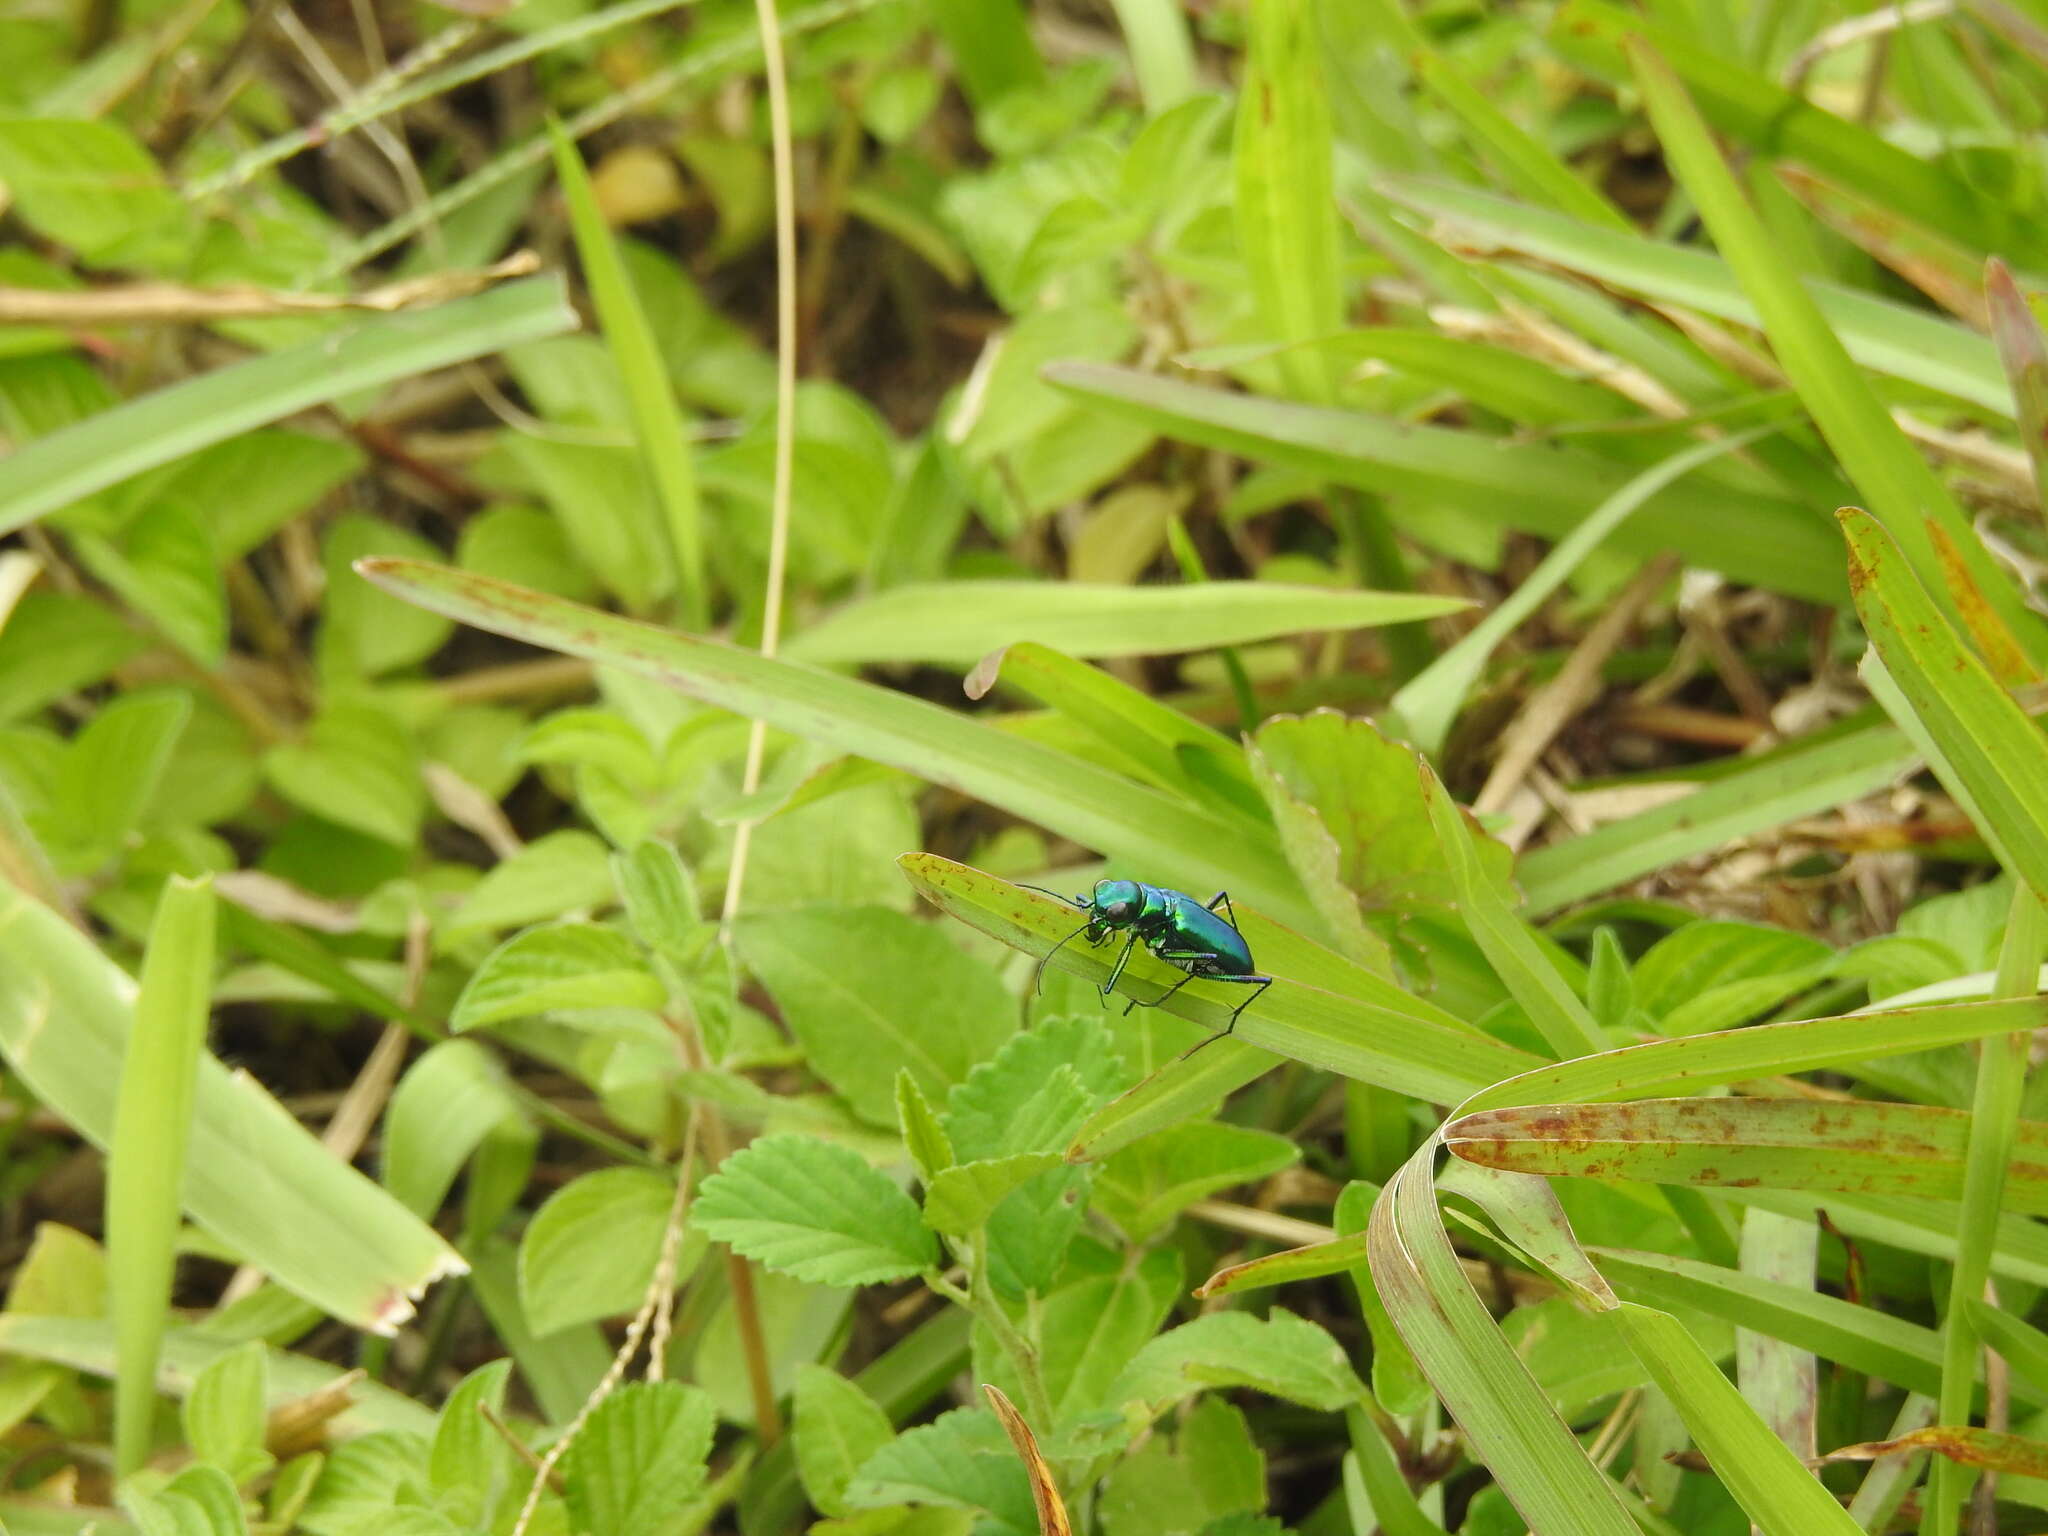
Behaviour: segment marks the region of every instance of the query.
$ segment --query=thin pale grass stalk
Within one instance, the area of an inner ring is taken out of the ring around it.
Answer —
[[[540,1458],[531,1484],[509,1536],[525,1536],[556,1467],[598,1407],[619,1386],[661,1306],[661,1298],[673,1290],[681,1236],[685,1224],[700,1126],[700,1103],[693,1103],[686,1127],[676,1187],[664,1229],[659,1259],[647,1290],[606,1373],[566,1429]],[[659,1368],[650,1363],[649,1380],[659,1379]]]
[[[1936,1423],[1959,1427],[1969,1422],[1981,1342],[1964,1301],[1984,1295],[2006,1169],[2026,1083],[2030,1035],[2017,1032],[1982,1044],[1965,1160],[1964,1189],[1959,1211],[1956,1258],[1942,1331],[1943,1365]],[[1993,992],[1995,998],[2021,998],[2036,994],[2043,954],[2048,948],[2048,915],[2030,885],[2017,877]],[[1976,1471],[1944,1457],[1934,1457],[1930,1467],[1921,1526],[1922,1536],[1945,1536],[1955,1531]]]

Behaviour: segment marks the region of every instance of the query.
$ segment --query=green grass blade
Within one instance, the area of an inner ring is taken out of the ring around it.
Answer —
[[[433,309],[378,316],[299,346],[247,360],[159,389],[29,443],[9,456],[5,489],[0,491],[0,535],[142,472],[309,407],[576,327],[558,276],[527,279]]]
[[[1968,1130],[1957,1252],[1942,1331],[1943,1365],[1936,1420],[1949,1426],[1967,1423],[1982,1347],[1967,1304],[1983,1295],[1988,1278],[1996,1219],[2004,1201],[2027,1077],[2032,1032],[2013,1032],[1982,1044]],[[2024,882],[2015,885],[1999,961],[1995,997],[2030,998],[2036,993],[2044,949],[2048,947],[2048,917],[2034,891]],[[1942,1530],[1955,1525],[1975,1477],[1967,1468],[1939,1457],[1932,1464],[1926,1497],[1929,1520]]]
[[[1435,221],[1447,239],[1490,251],[1509,252],[1584,275],[1623,291],[1748,326],[1761,326],[1761,316],[1727,262],[1711,254],[1590,225],[1548,209],[1530,207],[1475,188],[1396,177],[1386,184],[1390,197]],[[1863,292],[1816,282],[1807,286],[1813,300],[1854,360],[1875,371],[1956,397],[2008,418],[2015,413],[2012,394],[1990,341],[1953,322]]]
[[[700,632],[708,623],[708,595],[705,580],[700,500],[692,456],[691,436],[645,314],[575,144],[553,120],[549,125],[557,172],[567,201],[570,224],[602,332],[618,369],[636,440],[668,529],[676,568],[678,613],[685,627]]]
[[[1472,140],[1500,173],[1508,188],[1520,197],[1596,225],[1632,232],[1632,226],[1610,201],[1492,103],[1450,60],[1437,52],[1418,52],[1413,65],[1418,79],[1456,115]]]
[[[1268,337],[1283,343],[1305,342],[1341,328],[1343,299],[1339,270],[1339,233],[1333,189],[1332,127],[1314,8],[1307,0],[1251,0],[1246,8],[1247,62],[1237,110],[1234,149],[1236,227],[1255,305]],[[1306,401],[1329,402],[1335,395],[1336,376],[1328,356],[1314,347],[1292,347],[1278,355],[1278,365],[1290,393]]]
[[[0,1313],[0,1353],[25,1359],[49,1361],[98,1376],[113,1377],[117,1370],[117,1341],[112,1320]],[[434,1412],[403,1393],[371,1379],[351,1382],[345,1403],[325,1427],[338,1440],[384,1429],[432,1435]],[[175,1324],[166,1329],[158,1365],[157,1388],[170,1398],[183,1399],[204,1367],[239,1347],[242,1341],[211,1336],[200,1327]],[[346,1373],[341,1367],[273,1347],[267,1353],[267,1403],[272,1409],[329,1388]]]
[[[1748,835],[1861,798],[1888,785],[1919,762],[1919,754],[1897,728],[1884,724],[1817,741],[1800,742],[1676,800],[1526,855],[1516,869],[1528,911],[1549,912]]]
[[[1058,362],[1042,370],[1047,382],[1182,440],[1313,474],[1320,479],[1373,491],[1448,501],[1497,524],[1561,540],[1633,477],[1630,469],[1571,449],[1489,440],[1476,452],[1473,434],[1360,413],[1222,391],[1109,365]],[[1740,581],[1825,603],[1839,603],[1843,592],[1839,555],[1820,520],[1799,503],[1756,495],[1738,497],[1682,481],[1663,489],[1613,536],[1613,546],[1646,557],[1670,548]]]
[[[1468,1111],[1534,1104],[1587,1103],[1662,1096],[1783,1074],[1829,1069],[1853,1071],[1855,1062],[1979,1041],[1998,1035],[2048,1026],[2048,1002],[2027,1000],[1909,1008],[1755,1026],[1634,1045],[1551,1065],[1483,1090],[1464,1106]]]
[[[1960,639],[1905,564],[1893,539],[1867,514],[1851,507],[1838,514],[1848,542],[1856,607],[1876,653],[1953,778],[2003,862],[2038,893],[2048,892],[2048,739]]]
[[[374,1183],[331,1154],[249,1076],[232,1072],[209,1054],[199,1060],[182,1201],[194,1222],[285,1286],[350,1325],[388,1333],[412,1315],[411,1297],[437,1278],[462,1271],[462,1261],[439,1236]],[[117,1088],[132,1025],[134,986],[125,975],[61,917],[11,891],[0,890],[0,1053],[38,1098],[97,1146],[108,1147],[115,1129]]]
[[[118,1341],[115,1440],[117,1470],[124,1477],[140,1468],[151,1450],[157,1362],[169,1313],[183,1174],[189,1140],[198,1063],[205,1050],[214,960],[214,899],[210,883],[173,878],[164,887],[150,933],[134,1017],[122,1061],[106,1175],[105,1212],[111,1309]]]
[[[2002,1356],[2019,1380],[2015,1382],[2015,1392],[2026,1400],[2036,1402],[2048,1401],[2048,1334],[2005,1311],[1990,1305],[1976,1296],[1965,1300],[1964,1307],[1978,1335]]]
[[[1652,466],[1612,494],[1549,551],[1539,565],[1469,632],[1420,674],[1402,686],[1390,701],[1393,711],[1407,724],[1411,740],[1431,757],[1440,752],[1455,716],[1495,648],[1540,607],[1580,564],[1651,497],[1695,468],[1777,428],[1766,425],[1692,446]]]
[[[1583,1001],[1577,996],[1510,905],[1503,891],[1484,875],[1464,813],[1425,764],[1420,770],[1423,796],[1439,847],[1458,891],[1458,913],[1494,969],[1551,1049],[1563,1059],[1602,1052],[1610,1045]]]
[[[1197,93],[1199,88],[1194,50],[1185,16],[1175,0],[1110,0],[1121,28],[1147,116],[1156,117]]]
[[[1312,631],[1373,627],[1434,617],[1469,606],[1461,600],[1420,594],[1350,591],[1254,581],[1223,581],[1171,586],[1119,586],[1082,583],[990,580],[897,587],[842,608],[793,638],[782,649],[790,659],[825,664],[914,661],[966,666],[1011,643],[1036,641],[1079,657],[1124,657],[1210,649]]]
[[[1683,1418],[1696,1444],[1708,1457],[1716,1474],[1766,1536],[1864,1536],[1837,1501],[1755,1414],[1723,1372],[1676,1319],[1655,1309],[1624,1303],[1614,1312],[1627,1344]]]
[[[1433,1136],[1391,1180],[1374,1205],[1368,1230],[1372,1276],[1395,1327],[1466,1436],[1472,1455],[1489,1469],[1534,1536],[1635,1536],[1637,1528],[1615,1487],[1590,1460],[1468,1283],[1443,1226],[1431,1173],[1440,1144]]]
[[[1428,1100],[1456,1100],[1499,1078],[1507,1063],[1532,1064],[1528,1054],[1481,1034],[1443,1011],[1262,916],[1248,901],[1232,901],[1255,963],[1277,979],[1238,1020],[1233,1040]],[[936,855],[912,852],[897,861],[917,890],[941,909],[1000,941],[1040,956],[1075,933],[1079,916],[1071,906]],[[1182,988],[1164,1007],[1212,1030],[1222,1030],[1244,993],[1236,986],[1217,983]],[[1126,971],[1119,995],[1149,999],[1169,987],[1181,973],[1140,949]],[[1068,941],[1052,963],[1099,985],[1113,970],[1118,950]],[[1164,1070],[1169,1075],[1193,1066],[1231,1042],[1219,1042]]]
[[[1187,807],[1118,775],[927,702],[794,663],[768,660],[724,644],[687,637],[486,578],[407,560],[369,560],[358,569],[386,590],[465,623],[653,678],[703,702],[760,719],[815,743],[887,764],[981,799],[1158,874],[1159,881],[1180,888],[1226,889],[1274,915],[1312,927],[1317,918],[1278,851],[1243,823]]]
[[[1667,63],[1644,41],[1632,38],[1624,42],[1667,159],[1758,313],[1776,358],[1850,478],[1900,544],[1923,583],[1955,611],[1925,519],[1930,517],[1955,545],[1964,565],[1995,611],[2033,653],[2045,647],[2041,625],[1985,549],[1947,488],[1899,428],[1832,330],[1722,158],[1705,124]]]

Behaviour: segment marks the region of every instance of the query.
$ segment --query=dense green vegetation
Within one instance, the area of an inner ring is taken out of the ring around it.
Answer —
[[[1174,0],[560,0],[352,6],[86,0],[0,11],[0,1478],[5,1530],[189,1536],[783,1536],[1708,1536],[2037,1531],[2048,1518],[2048,1100],[2029,1068],[2048,930],[2048,743],[2042,735],[2048,356],[2032,296],[2048,266],[2048,22],[2007,4]],[[1183,975],[1154,954],[1074,937],[1100,877],[1229,897],[1264,992]]]

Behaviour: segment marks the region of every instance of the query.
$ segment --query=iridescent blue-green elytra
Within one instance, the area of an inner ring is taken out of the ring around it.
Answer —
[[[1223,1034],[1230,1034],[1243,1011],[1273,980],[1256,972],[1249,947],[1236,925],[1227,892],[1220,892],[1206,905],[1181,892],[1135,881],[1100,879],[1088,896],[1068,896],[1042,890],[1084,911],[1087,922],[1046,953],[1038,967],[1039,979],[1052,954],[1077,936],[1094,947],[1116,932],[1129,935],[1118,961],[1100,990],[1104,998],[1115,989],[1137,944],[1143,943],[1154,955],[1187,973],[1159,998],[1144,1004],[1133,998],[1125,1007],[1157,1006],[1196,977],[1255,986],[1233,1012]]]

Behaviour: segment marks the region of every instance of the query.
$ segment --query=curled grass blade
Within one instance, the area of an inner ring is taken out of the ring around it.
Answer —
[[[2020,437],[2033,467],[2040,512],[2048,518],[2048,340],[2006,264],[1994,258],[1985,265],[1985,288],[1991,329],[2003,367],[2010,380],[2017,409]]]
[[[642,624],[484,577],[414,561],[381,559],[360,562],[361,573],[394,595],[478,627],[649,677],[700,701],[766,722],[810,741],[904,770],[1040,823],[1083,844],[1128,860],[1177,888],[1226,888],[1246,902],[1292,921],[1314,924],[1314,914],[1278,851],[1247,824],[1182,804],[1110,771],[993,728],[933,704],[826,672]]]

